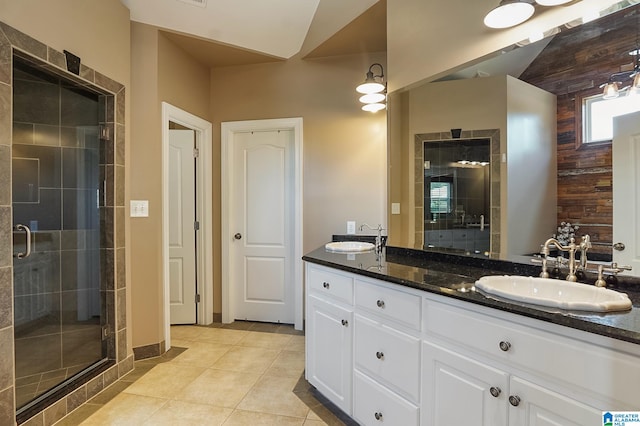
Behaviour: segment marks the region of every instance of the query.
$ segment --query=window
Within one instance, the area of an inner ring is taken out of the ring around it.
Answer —
[[[640,95],[627,96],[624,94],[617,98],[604,100],[601,93],[594,96],[582,98],[583,112],[583,133],[583,143],[588,143],[605,141],[609,141],[613,139],[613,118],[619,116],[630,113],[640,111]]]
[[[430,210],[432,214],[437,213],[451,213],[452,197],[452,183],[448,182],[430,182]]]

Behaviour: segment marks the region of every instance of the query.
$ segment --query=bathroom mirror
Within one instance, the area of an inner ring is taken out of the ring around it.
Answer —
[[[574,56],[589,55],[595,63],[600,55],[607,61],[607,55],[615,56],[615,71],[628,71],[628,63],[633,70],[633,58],[627,54],[635,46],[638,29],[638,0],[626,0],[618,3],[609,14],[587,24],[569,23],[556,34],[534,43],[526,41],[503,50],[504,54],[485,62],[456,68],[456,72],[439,80],[470,79],[507,73],[557,95],[557,164],[557,222],[539,235],[539,244],[554,233],[560,222],[567,221],[581,225],[580,234],[589,233],[594,241],[593,253],[599,253],[604,261],[611,257],[612,233],[612,180],[611,143],[581,144],[581,130],[574,124],[581,119],[582,99],[602,92],[600,86],[613,71],[607,70],[606,76],[580,70],[571,75],[570,63]],[[419,223],[417,210],[422,207],[419,200],[424,204],[424,214],[427,218],[427,205],[415,182],[424,178],[424,163],[417,158],[418,146],[410,143],[416,135],[407,133],[401,122],[411,114],[408,100],[420,93],[421,89],[434,82],[391,93],[389,97],[390,170],[389,203],[401,204],[400,215],[390,213],[388,221],[390,244],[429,250],[435,248],[419,237],[429,230],[429,224]],[[563,45],[579,40],[587,40],[579,52],[564,52],[564,59],[557,44],[564,36]],[[511,259],[531,253],[511,252],[503,253],[491,248],[492,257]],[[437,129],[430,128],[429,132],[441,131],[442,139],[452,139],[450,122]],[[490,170],[500,169],[500,152],[491,156]],[[518,58],[519,65],[504,71],[503,65],[508,63],[510,54]],[[607,49],[595,49],[591,41],[595,36],[599,42],[610,43]],[[624,42],[613,30],[623,27],[626,32]],[[486,129],[497,126],[477,124],[474,128],[461,130]],[[491,227],[493,221],[485,216],[486,223]],[[448,215],[455,216],[456,205]],[[565,69],[553,70],[554,64]],[[533,55],[533,58],[523,59],[523,55]],[[492,246],[497,238],[491,238]],[[458,221],[462,215],[458,211]]]

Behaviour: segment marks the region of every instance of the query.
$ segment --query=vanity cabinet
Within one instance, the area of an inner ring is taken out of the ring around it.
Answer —
[[[423,424],[438,424],[439,415],[446,416],[447,409],[459,403],[462,393],[475,414],[468,415],[476,421],[467,424],[489,424],[517,426],[554,424],[583,426],[602,425],[602,410],[634,410],[637,397],[630,385],[640,379],[638,356],[611,349],[612,345],[627,346],[624,342],[610,341],[598,345],[599,336],[577,331],[565,330],[554,325],[521,318],[498,311],[452,301],[434,295],[424,300],[424,331],[423,382],[425,386],[423,397]],[[573,336],[589,339],[584,341]]]
[[[347,275],[336,273],[328,269],[307,265],[306,272],[307,295],[306,302],[306,350],[305,377],[316,389],[347,414],[352,415],[353,357],[353,278]]]
[[[444,296],[307,263],[307,379],[324,395],[363,425],[427,425],[450,424],[501,426],[602,425],[602,411],[633,411],[638,409],[638,384],[640,380],[640,348],[633,344]],[[335,282],[340,282],[341,290],[333,289]]]
[[[379,285],[376,280],[365,280],[357,278],[355,282],[354,365],[354,419],[364,425],[377,425],[381,422],[397,425],[416,425],[419,421],[420,377],[416,374],[420,369],[421,296]]]

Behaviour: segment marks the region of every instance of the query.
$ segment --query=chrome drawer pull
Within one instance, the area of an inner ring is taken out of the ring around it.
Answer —
[[[491,387],[490,390],[490,392],[492,396],[498,398],[501,393],[501,389],[497,387]]]
[[[377,352],[376,353],[376,358],[380,360],[384,358],[384,353],[379,351]]]
[[[342,325],[344,326],[348,326],[348,321],[343,319],[341,322]]]
[[[323,286],[325,289],[329,289],[330,288],[330,284],[327,282],[323,282]]]
[[[381,421],[383,417],[383,416],[381,412],[376,412],[374,415],[375,419],[379,421]]]
[[[382,300],[377,300],[376,305],[380,308],[384,308],[385,306],[385,302]]]
[[[517,395],[513,395],[509,396],[509,402],[512,406],[516,407],[520,404],[521,400]]]
[[[510,350],[509,349],[511,348],[511,344],[507,341],[501,341],[499,344],[500,349],[505,352]]]

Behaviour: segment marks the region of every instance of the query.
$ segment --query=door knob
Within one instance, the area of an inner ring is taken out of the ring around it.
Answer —
[[[613,244],[613,249],[617,251],[624,251],[626,247],[624,243],[620,242]]]
[[[239,240],[243,237],[242,236],[240,233],[236,233],[234,236],[234,239]]]

